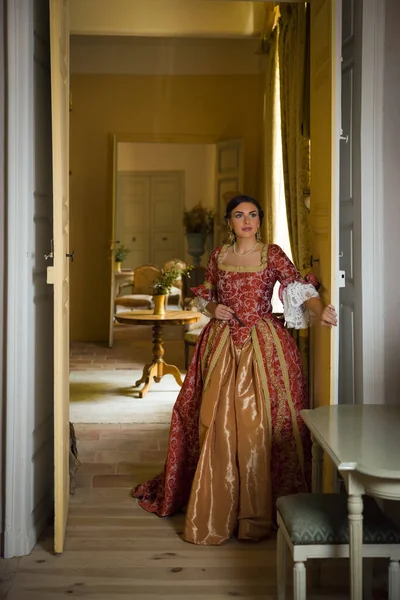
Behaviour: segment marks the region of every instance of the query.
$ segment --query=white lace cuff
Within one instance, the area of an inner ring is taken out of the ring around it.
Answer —
[[[311,298],[320,296],[312,284],[303,283],[299,281],[294,282],[289,284],[283,291],[282,295],[285,321],[286,321],[286,327],[297,329],[304,329],[309,326],[311,319],[310,311],[305,307],[304,303]]]
[[[212,318],[212,316],[210,312],[206,308],[209,302],[209,301],[199,296],[196,296],[190,303],[189,305],[191,309],[200,312],[206,316],[210,318]]]

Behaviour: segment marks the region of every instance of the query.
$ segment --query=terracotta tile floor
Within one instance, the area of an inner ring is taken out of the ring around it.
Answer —
[[[76,488],[96,488],[100,487],[129,488],[160,472],[164,466],[170,425],[164,424],[86,424],[74,423],[78,446],[78,453],[81,464],[76,475]],[[140,326],[116,326],[113,349],[105,343],[95,342],[72,342],[70,354],[70,370],[99,370],[142,369],[145,361],[151,357],[152,327]],[[183,370],[184,360],[183,327],[164,327],[164,340],[165,358],[167,362],[174,364]]]

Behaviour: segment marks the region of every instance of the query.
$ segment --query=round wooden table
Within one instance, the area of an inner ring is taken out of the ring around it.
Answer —
[[[180,371],[176,366],[165,363],[163,359],[164,353],[162,334],[162,329],[164,325],[186,325],[198,322],[201,317],[201,313],[180,310],[176,311],[171,310],[167,310],[164,315],[154,315],[151,310],[142,310],[138,311],[125,312],[116,314],[115,318],[117,322],[130,325],[152,325],[153,332],[152,362],[145,365],[143,370],[142,377],[136,382],[134,387],[138,387],[144,383],[144,387],[139,392],[139,397],[143,398],[150,388],[152,377],[157,384],[164,375],[171,374],[180,386],[182,386],[182,381]]]

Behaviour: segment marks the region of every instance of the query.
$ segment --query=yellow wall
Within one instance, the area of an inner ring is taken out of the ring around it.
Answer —
[[[225,37],[256,36],[261,34],[266,10],[272,10],[273,4],[265,10],[262,2],[237,1],[231,2],[216,0],[209,2],[198,0],[112,0],[70,0],[70,31],[74,34],[110,35],[163,36],[202,36]]]
[[[108,339],[110,285],[110,261],[109,242],[111,236],[112,188],[112,133],[139,135],[186,134],[209,136],[209,141],[236,138],[242,138],[244,147],[244,192],[259,196],[259,174],[262,125],[262,88],[260,75],[175,76],[86,75],[71,75],[72,107],[70,118],[70,241],[77,257],[71,268],[71,340],[95,341]]]

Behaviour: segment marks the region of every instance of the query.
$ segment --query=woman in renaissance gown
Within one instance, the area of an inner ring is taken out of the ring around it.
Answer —
[[[262,244],[259,236],[264,212],[256,200],[247,196],[237,196],[228,203],[226,214],[231,243],[215,249],[210,256],[204,284],[192,289],[196,297],[197,308],[212,317],[200,335],[189,369],[173,409],[167,457],[163,473],[136,488],[133,493],[143,508],[160,516],[170,515],[180,510],[186,510],[183,538],[189,542],[205,545],[220,545],[236,533],[239,539],[259,540],[268,536],[273,525],[275,500],[279,496],[308,490],[310,479],[310,440],[307,430],[300,417],[300,411],[307,406],[307,391],[298,349],[293,339],[280,320],[273,315],[271,302],[274,285],[279,281],[286,326],[298,328],[307,327],[309,310],[325,326],[336,325],[336,312],[332,305],[324,306],[314,286],[303,278],[279,246]]]

